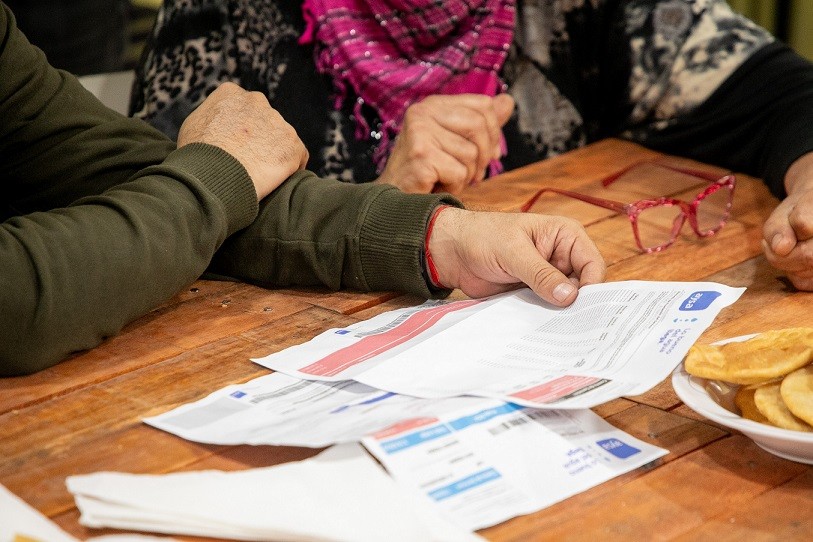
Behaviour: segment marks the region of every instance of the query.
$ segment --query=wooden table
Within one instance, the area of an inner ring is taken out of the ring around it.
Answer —
[[[304,290],[271,291],[236,283],[200,281],[99,347],[33,376],[0,380],[0,482],[72,534],[82,538],[113,532],[83,528],[64,481],[67,475],[104,470],[155,473],[213,468],[230,470],[264,466],[306,458],[318,451],[304,448],[260,446],[225,447],[191,443],[145,425],[139,420],[201,397],[228,384],[245,381],[268,372],[248,360],[308,340],[329,327],[340,327],[391,309],[419,303],[417,298],[387,293],[366,294]],[[667,380],[643,396],[619,399],[594,409],[615,426],[671,452],[664,458],[546,509],[481,531],[490,540],[622,539],[627,540],[808,540],[813,539],[813,468],[768,454],[747,438],[701,418],[679,402]],[[699,341],[704,342],[776,328],[813,324],[813,294],[795,291],[761,256],[761,224],[777,203],[759,181],[739,175],[732,219],[716,237],[703,240],[687,234],[662,253],[646,255],[636,251],[627,218],[564,197],[546,197],[532,210],[568,214],[583,221],[608,262],[608,280],[708,280],[749,288],[737,303],[723,311]],[[516,211],[540,186],[557,186],[619,199],[674,191],[679,182],[661,169],[642,166],[609,188],[601,188],[598,181],[607,174],[658,154],[625,142],[610,140],[498,177],[468,191],[463,198],[470,207]],[[671,164],[688,163],[671,157]]]

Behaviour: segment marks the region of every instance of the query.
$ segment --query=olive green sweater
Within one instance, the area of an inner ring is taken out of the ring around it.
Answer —
[[[21,35],[7,7],[0,4],[0,186],[5,194],[0,204],[0,376],[27,374],[57,363],[73,352],[90,348],[177,293],[205,272],[268,286],[313,285],[364,290],[399,290],[427,297],[432,295],[422,275],[421,257],[427,217],[440,202],[459,204],[448,197],[407,195],[387,186],[346,184],[320,179],[308,171],[297,173],[258,205],[251,180],[239,162],[217,147],[196,143],[176,150],[173,142],[139,120],[124,117],[102,106],[72,75],[50,68],[43,54]]]

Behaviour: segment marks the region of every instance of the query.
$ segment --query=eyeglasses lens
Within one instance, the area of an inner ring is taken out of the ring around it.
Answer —
[[[643,249],[655,249],[669,244],[682,225],[683,217],[680,206],[665,204],[647,208],[641,211],[637,218],[638,236]]]
[[[702,233],[707,233],[715,231],[721,227],[727,219],[729,214],[729,207],[731,200],[731,190],[725,186],[719,186],[716,190],[709,194],[699,202],[696,209],[698,230]]]

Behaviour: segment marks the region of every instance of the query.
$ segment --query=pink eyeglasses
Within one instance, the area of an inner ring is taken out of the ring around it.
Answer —
[[[687,219],[694,233],[699,237],[710,237],[720,230],[729,219],[735,185],[735,176],[730,173],[720,176],[692,169],[686,169],[650,161],[637,163],[609,176],[602,180],[602,185],[606,187],[637,166],[647,163],[670,170],[706,180],[711,184],[698,194],[691,203],[669,197],[662,197],[640,200],[633,203],[623,203],[615,201],[555,188],[542,188],[520,208],[522,212],[527,212],[544,192],[552,192],[611,210],[629,217],[638,249],[646,253],[659,252],[669,247],[676,239],[683,225]]]

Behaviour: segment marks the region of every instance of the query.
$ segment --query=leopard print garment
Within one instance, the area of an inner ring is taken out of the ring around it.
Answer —
[[[516,113],[505,129],[510,151],[504,163],[508,169],[570,150],[604,136],[619,135],[644,142],[648,133],[665,128],[706,100],[723,81],[754,52],[773,40],[769,33],[731,11],[724,0],[518,0],[516,36],[502,74],[506,90],[518,100]],[[377,119],[372,111],[366,111],[372,131],[367,139],[357,141],[350,103],[335,111],[331,82],[316,74],[310,49],[296,43],[304,27],[300,2],[275,2],[268,0],[165,0],[141,63],[133,89],[130,114],[143,118],[174,138],[184,118],[223,81],[233,81],[250,90],[262,91],[277,110],[295,127],[311,153],[310,168],[320,175],[351,182],[371,181],[376,176],[371,159],[377,139]]]

